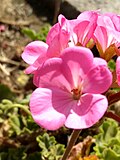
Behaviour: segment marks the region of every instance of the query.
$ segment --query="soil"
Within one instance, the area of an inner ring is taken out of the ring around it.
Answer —
[[[38,32],[44,25],[48,23],[51,24],[53,19],[54,11],[52,4],[49,8],[46,4],[41,1],[35,0],[0,0],[1,5],[0,6],[0,83],[9,86],[7,87],[11,89],[11,91],[23,97],[25,92],[27,94],[28,92],[34,88],[30,75],[26,75],[24,74],[24,70],[27,66],[22,59],[21,56],[25,46],[32,40],[21,32],[23,28],[28,27]]]

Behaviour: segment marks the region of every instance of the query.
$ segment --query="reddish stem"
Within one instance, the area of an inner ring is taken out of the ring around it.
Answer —
[[[66,160],[69,154],[77,139],[81,131],[82,130],[75,130],[77,129],[73,130],[70,140],[64,154],[61,160]]]
[[[120,100],[120,92],[113,94],[108,97],[108,99],[109,105],[110,105]]]
[[[111,118],[115,120],[120,123],[120,117],[112,112],[108,111],[110,112],[106,112],[105,115],[106,117]]]

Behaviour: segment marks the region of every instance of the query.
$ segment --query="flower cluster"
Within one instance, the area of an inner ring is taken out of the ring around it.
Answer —
[[[32,94],[30,101],[30,110],[34,119],[36,123],[48,130],[54,130],[58,129],[64,125],[69,128],[77,129],[81,129],[90,127],[100,120],[102,118],[108,107],[108,101],[105,94],[111,86],[113,81],[113,77],[111,72],[108,67],[107,62],[112,58],[116,56],[117,57],[116,64],[116,77],[118,85],[120,86],[120,35],[120,16],[112,13],[101,14],[99,11],[85,11],[79,15],[76,19],[71,20],[67,20],[63,15],[59,15],[58,21],[50,30],[48,34],[46,39],[46,43],[41,41],[36,41],[29,43],[25,48],[22,57],[25,62],[29,64],[28,68],[25,70],[26,74],[33,73],[33,82],[37,88]],[[99,57],[95,57],[91,51],[95,49],[99,53]]]

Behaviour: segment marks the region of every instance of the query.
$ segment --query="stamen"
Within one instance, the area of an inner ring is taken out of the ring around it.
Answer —
[[[81,46],[83,45],[79,42],[77,42],[76,46]]]
[[[71,91],[73,94],[73,99],[78,100],[79,100],[81,95],[81,91],[77,88],[76,89],[72,89]]]

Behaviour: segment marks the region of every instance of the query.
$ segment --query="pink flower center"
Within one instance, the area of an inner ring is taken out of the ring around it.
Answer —
[[[76,89],[72,89],[71,91],[73,94],[73,99],[75,100],[79,100],[81,95],[81,90],[77,88]]]

